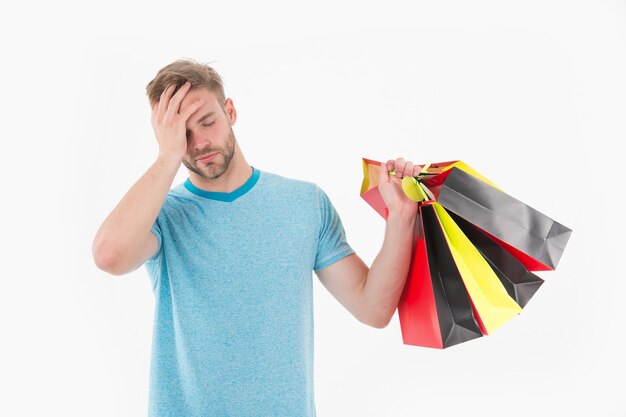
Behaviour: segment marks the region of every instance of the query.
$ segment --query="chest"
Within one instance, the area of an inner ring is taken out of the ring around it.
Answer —
[[[232,208],[228,210],[210,210],[203,207],[189,207],[184,211],[169,217],[166,234],[170,235],[164,247],[164,254],[167,258],[183,263],[186,270],[190,272],[206,271],[208,267],[217,273],[246,275],[263,273],[284,274],[296,268],[308,268],[309,273],[315,260],[320,223],[317,211],[312,208],[284,204],[257,208],[253,210]]]

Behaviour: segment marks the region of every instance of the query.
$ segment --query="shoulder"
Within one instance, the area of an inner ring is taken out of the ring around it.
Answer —
[[[186,210],[191,205],[196,205],[197,203],[193,196],[188,192],[184,186],[184,182],[181,182],[170,189],[165,198],[160,210],[159,215],[166,215],[171,216],[175,214]]]
[[[179,184],[169,190],[163,202],[161,210],[166,210],[173,209],[180,205],[185,203],[186,199],[187,199],[181,190],[182,184]]]
[[[260,184],[265,191],[269,191],[283,193],[289,193],[295,197],[306,197],[313,198],[318,197],[321,192],[323,192],[317,184],[311,181],[294,178],[263,170],[260,170]]]

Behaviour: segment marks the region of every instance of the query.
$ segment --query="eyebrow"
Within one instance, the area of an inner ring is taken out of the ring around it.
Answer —
[[[196,121],[196,124],[198,124],[202,122],[207,118],[215,114],[215,111],[212,111],[204,115]]]

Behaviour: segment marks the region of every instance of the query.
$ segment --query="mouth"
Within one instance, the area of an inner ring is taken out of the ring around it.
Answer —
[[[213,152],[215,153],[206,154],[201,156],[196,159],[197,162],[202,162],[202,163],[211,161],[218,153],[219,152]]]

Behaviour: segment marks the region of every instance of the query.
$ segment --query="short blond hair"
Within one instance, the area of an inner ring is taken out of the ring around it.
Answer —
[[[223,81],[217,71],[206,63],[201,63],[189,58],[177,60],[160,69],[154,79],[149,82],[146,87],[146,92],[151,106],[159,101],[161,95],[168,85],[176,83],[175,92],[187,81],[191,82],[191,89],[196,89],[205,87],[215,95],[223,110],[224,109],[225,95],[224,90]]]

